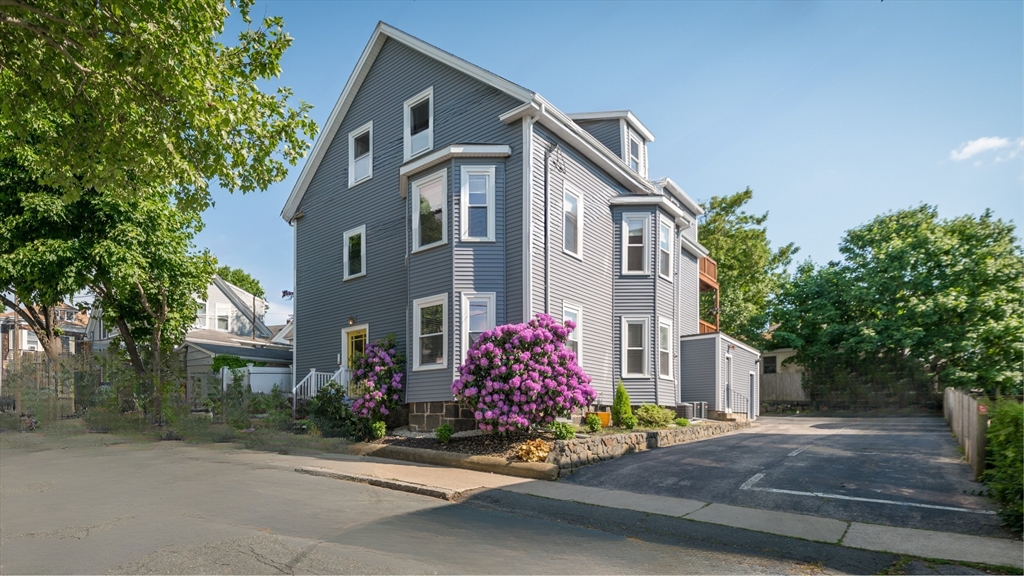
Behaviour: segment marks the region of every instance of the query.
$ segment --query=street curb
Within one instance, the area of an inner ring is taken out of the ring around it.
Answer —
[[[451,467],[532,479],[552,481],[559,477],[559,468],[556,464],[524,462],[510,462],[504,459],[495,457],[451,453],[425,449],[394,446],[385,446],[367,443],[356,443],[345,447],[348,454],[359,456],[370,456],[433,465]]]
[[[459,491],[395,480],[362,475],[343,473],[323,468],[311,467],[299,467],[294,470],[300,473],[316,476],[361,483],[384,488],[432,497],[454,502],[459,501],[463,493]]]

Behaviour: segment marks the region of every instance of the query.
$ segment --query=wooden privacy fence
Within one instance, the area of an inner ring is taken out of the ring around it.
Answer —
[[[965,458],[973,468],[976,479],[980,479],[985,467],[985,457],[987,432],[989,417],[986,405],[980,405],[977,399],[958,389],[948,387],[944,389],[943,404],[944,417],[949,424],[959,444],[963,450]]]
[[[807,400],[802,384],[802,372],[793,372],[791,373],[782,373],[762,374],[760,380],[760,402],[803,402]]]

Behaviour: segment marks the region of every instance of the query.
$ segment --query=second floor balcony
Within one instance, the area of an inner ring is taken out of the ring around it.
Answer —
[[[716,261],[710,257],[704,256],[699,259],[699,278],[702,290],[717,290],[719,286],[717,278],[717,271],[718,265]]]

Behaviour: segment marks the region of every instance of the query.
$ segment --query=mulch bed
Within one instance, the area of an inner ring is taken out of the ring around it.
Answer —
[[[371,443],[395,446],[426,449],[473,455],[489,456],[503,458],[509,461],[519,461],[517,454],[518,447],[525,441],[538,438],[542,438],[550,442],[555,438],[549,433],[541,431],[531,431],[506,434],[483,435],[467,437],[453,437],[448,444],[443,444],[432,438],[413,438],[398,436],[387,436]]]

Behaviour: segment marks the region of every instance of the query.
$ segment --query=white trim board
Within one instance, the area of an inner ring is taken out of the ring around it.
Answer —
[[[453,158],[506,158],[511,156],[511,147],[507,145],[489,145],[455,144],[437,150],[431,153],[407,162],[400,167],[400,197],[406,198],[409,178],[417,173],[442,163]]]

